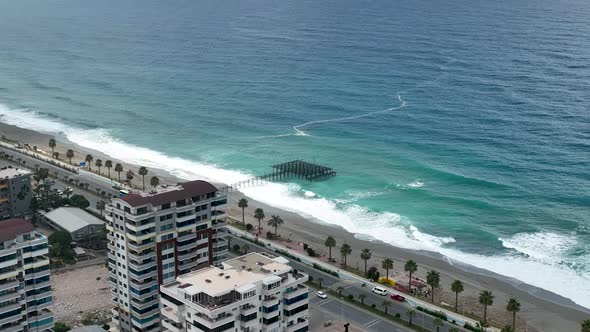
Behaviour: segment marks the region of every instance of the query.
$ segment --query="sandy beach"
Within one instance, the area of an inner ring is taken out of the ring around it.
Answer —
[[[483,308],[477,301],[478,293],[484,289],[492,290],[495,296],[494,304],[488,310],[490,319],[494,325],[502,326],[510,322],[511,316],[505,310],[506,301],[511,297],[516,297],[522,304],[521,310],[518,314],[518,330],[539,331],[579,331],[580,321],[590,317],[590,310],[581,307],[567,299],[547,291],[524,284],[520,281],[504,277],[491,272],[464,265],[457,262],[449,262],[436,253],[401,249],[378,241],[371,241],[360,239],[343,229],[322,223],[316,220],[310,220],[297,214],[275,208],[249,199],[249,206],[246,210],[246,222],[256,225],[257,221],[252,217],[254,209],[259,207],[264,209],[267,218],[273,215],[280,215],[286,223],[278,229],[282,239],[290,238],[292,241],[306,243],[322,254],[327,254],[328,250],[323,244],[327,235],[336,237],[337,247],[333,249],[333,256],[338,258],[338,247],[345,242],[352,246],[353,251],[348,260],[350,266],[362,268],[364,262],[358,257],[362,248],[370,248],[373,253],[372,259],[368,262],[368,266],[377,266],[380,271],[381,260],[388,256],[395,261],[392,273],[402,272],[405,261],[412,259],[419,264],[418,277],[425,278],[426,271],[433,269],[441,272],[441,289],[437,290],[437,299],[450,307],[454,306],[455,296],[450,290],[450,283],[456,279],[463,281],[466,290],[459,297],[459,312],[482,314]],[[0,134],[10,139],[36,146],[46,151],[50,151],[47,142],[52,136],[0,123]],[[60,154],[60,159],[65,160],[65,151],[72,148],[76,153],[75,162],[82,161],[87,153],[103,160],[111,159],[114,163],[119,162],[127,169],[133,169],[136,173],[134,186],[141,186],[141,177],[137,175],[138,165],[131,165],[114,159],[98,151],[89,151],[66,140],[62,137],[55,137],[57,141],[57,150]],[[238,192],[231,192],[229,200],[229,215],[241,220],[241,211],[237,206],[237,201],[244,196]],[[147,185],[150,176],[157,175],[162,183],[176,183],[182,180],[162,170],[150,169],[146,181]],[[116,173],[111,169],[111,177],[116,178]],[[552,282],[567,282],[567,280],[556,280]],[[265,224],[264,232],[270,229]],[[101,173],[106,174],[104,166]],[[401,280],[402,284],[408,281]]]

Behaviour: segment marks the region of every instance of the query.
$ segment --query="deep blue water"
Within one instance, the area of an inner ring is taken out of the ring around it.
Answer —
[[[325,182],[266,186],[248,189],[248,195],[402,247],[430,250],[543,287],[590,307],[590,172],[590,3],[582,0],[450,1],[331,0],[321,1],[154,1],[0,0],[0,113],[4,122],[50,132],[63,132],[72,141],[130,161],[162,168],[189,179],[201,176],[229,182],[269,170],[270,164],[294,158],[312,159],[337,169],[338,177]],[[567,278],[580,286],[547,285],[547,278]]]

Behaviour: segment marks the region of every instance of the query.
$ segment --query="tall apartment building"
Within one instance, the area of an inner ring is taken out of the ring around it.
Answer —
[[[27,170],[18,168],[5,168],[0,170],[0,219],[17,218],[24,218],[30,211],[30,205],[32,196],[31,183],[31,172]]]
[[[51,331],[54,325],[52,312],[47,308],[52,304],[47,238],[35,231],[31,222],[23,219],[0,220],[0,331],[6,332],[29,331]]]
[[[307,275],[291,268],[285,258],[257,253],[251,253],[222,263],[222,268],[210,267],[178,277],[174,282],[161,286],[162,322],[163,330],[171,332],[220,332],[224,331],[257,332],[303,332],[309,329],[309,289],[302,284],[309,279]]]
[[[223,238],[225,233],[225,208],[227,204],[227,197],[218,191],[216,187],[205,181],[192,181],[183,184],[158,189],[154,191],[134,193],[112,200],[110,205],[106,207],[108,250],[109,248],[108,263],[110,275],[112,298],[116,305],[113,310],[113,323],[122,331],[160,331],[159,285],[173,281],[178,276],[203,267],[212,265],[224,259],[228,249],[227,241]]]

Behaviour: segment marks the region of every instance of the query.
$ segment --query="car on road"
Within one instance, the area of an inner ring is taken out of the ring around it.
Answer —
[[[325,299],[327,298],[327,294],[321,291],[319,291],[315,294],[320,298]]]
[[[399,302],[403,302],[405,301],[405,297],[402,296],[397,294],[392,294],[391,297],[391,299],[395,300]]]
[[[383,296],[387,295],[387,290],[383,288],[376,286],[374,288],[373,286],[372,292]]]

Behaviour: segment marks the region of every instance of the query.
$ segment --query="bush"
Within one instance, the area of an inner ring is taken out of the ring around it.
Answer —
[[[251,232],[253,229],[254,228],[252,224],[248,223],[246,226],[246,230],[249,232]]]
[[[378,272],[377,267],[373,266],[369,268],[367,272],[367,278],[372,279],[373,279],[373,275]]]
[[[241,251],[240,250],[240,246],[238,244],[234,244],[233,246],[233,250],[237,252]]]
[[[324,272],[334,276],[339,277],[338,273],[329,269],[324,268],[320,265],[316,263],[313,263],[313,268]]]
[[[395,318],[401,318],[401,315],[398,313],[396,313],[395,316]]]
[[[110,329],[110,325],[106,324],[103,324],[102,327],[103,330],[109,331]]]
[[[70,199],[72,206],[84,209],[89,207],[90,205],[89,201],[83,196],[81,195],[72,195]]]
[[[376,308],[376,304],[371,304],[371,308],[375,309]]]
[[[53,330],[55,332],[65,332],[71,330],[71,328],[64,323],[59,321],[55,323]]]
[[[443,321],[447,321],[448,319],[445,313],[443,312],[438,311],[434,311],[424,308],[420,306],[418,306],[415,308],[419,311],[421,311],[435,317],[442,319]]]
[[[266,237],[269,239],[274,239],[274,234],[270,231],[269,230],[266,234]]]
[[[348,300],[353,301],[354,299],[354,295],[352,294],[348,294],[350,295],[347,295]]]
[[[311,257],[313,257],[317,256],[316,253],[313,248],[309,247],[306,250],[308,255]]]
[[[304,250],[307,251],[309,247],[307,243],[304,243],[303,246]]]
[[[297,261],[300,262],[301,262],[301,259],[298,257],[291,254],[288,251],[277,249],[274,251],[279,254],[287,257]]]

